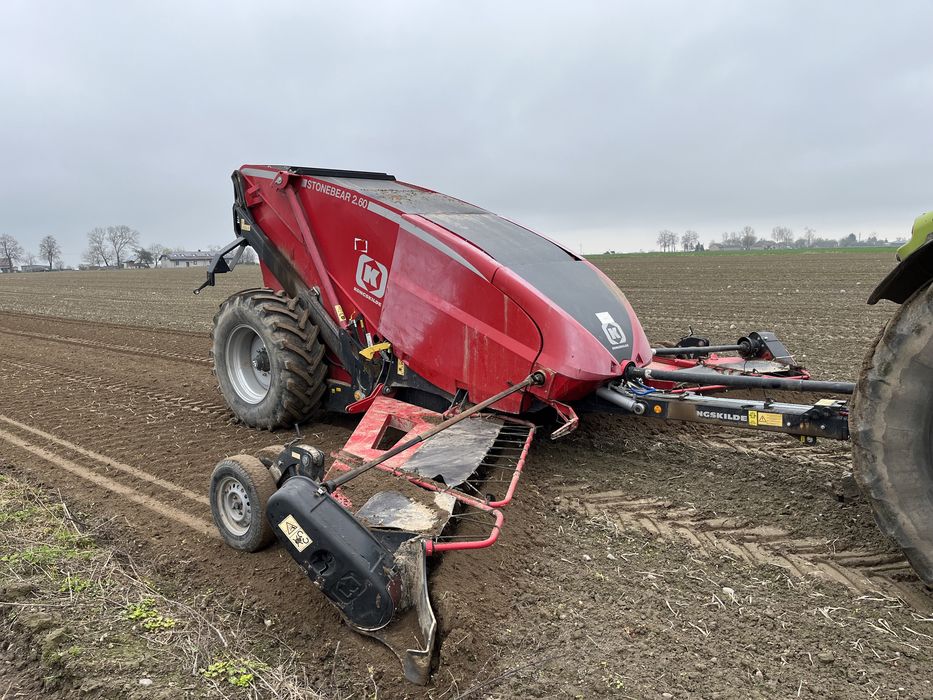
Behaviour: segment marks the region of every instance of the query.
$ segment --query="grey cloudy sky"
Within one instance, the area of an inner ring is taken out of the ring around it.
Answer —
[[[875,231],[892,237],[906,233],[914,216],[932,207],[933,99],[933,3],[925,2],[333,2],[46,2],[3,0],[0,15],[0,233],[11,233],[32,251],[48,232],[60,238],[69,263],[77,264],[89,228],[123,222],[140,230],[144,242],[198,248],[231,240],[231,171],[245,161],[377,170],[474,202],[585,251],[651,249],[658,230],[694,228],[705,242],[749,223],[762,234],[775,225],[811,226],[824,235]]]

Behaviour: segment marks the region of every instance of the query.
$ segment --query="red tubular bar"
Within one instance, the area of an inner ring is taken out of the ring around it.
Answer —
[[[457,542],[437,542],[430,540],[425,540],[425,553],[430,556],[435,553],[446,551],[477,549],[489,547],[497,541],[504,521],[504,517],[501,511],[494,509],[489,511],[495,516],[495,522],[489,536],[483,540],[476,540]]]
[[[505,425],[520,426],[527,429],[527,435],[519,443],[521,447],[510,448],[512,453],[507,457],[509,468],[514,463],[513,473],[507,484],[506,491],[500,500],[492,501],[469,495],[453,487],[417,476],[387,462],[376,465],[375,469],[399,478],[403,478],[412,484],[431,492],[448,494],[461,503],[484,513],[490,514],[494,520],[488,535],[480,539],[468,539],[456,541],[439,541],[432,539],[424,539],[425,552],[429,555],[438,552],[485,548],[491,546],[498,540],[504,521],[504,514],[498,509],[509,504],[514,496],[536,429],[534,425],[526,421],[512,418],[505,418]],[[336,472],[345,472],[352,468],[342,461],[342,455],[338,454],[330,469]],[[346,498],[341,489],[336,489],[332,495],[344,508],[352,509],[352,503]],[[516,437],[505,435],[506,441]],[[518,457],[514,456],[518,450]]]
[[[311,229],[306,217],[305,211],[291,182],[286,179],[282,190],[288,200],[292,213],[295,218],[303,239],[305,246],[311,257],[322,286],[323,293],[330,308],[334,309],[334,313],[341,327],[347,328],[347,320],[341,308],[334,288],[320,254],[320,249],[316,243]],[[288,178],[290,174],[279,172],[277,178]]]
[[[495,508],[503,507],[509,504],[513,496],[517,486],[518,481],[521,475],[526,458],[530,449],[530,446],[536,430],[533,427],[529,432],[527,437],[507,491],[502,500],[489,502],[489,506]]]

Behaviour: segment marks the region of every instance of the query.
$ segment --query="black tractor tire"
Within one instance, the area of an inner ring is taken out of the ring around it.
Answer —
[[[277,489],[276,481],[260,460],[249,455],[235,455],[219,462],[211,475],[210,492],[210,504],[214,522],[226,543],[238,551],[255,552],[269,545],[274,539],[274,534],[266,516],[267,502]]]
[[[301,424],[311,418],[320,406],[326,387],[325,349],[319,338],[319,329],[311,320],[309,311],[299,300],[268,289],[251,289],[234,294],[223,303],[214,318],[211,340],[214,373],[227,405],[239,420],[249,426],[269,430]]]
[[[883,531],[897,542],[918,575],[926,584],[933,585],[933,285],[916,293],[902,305],[877,338],[874,346],[865,359],[857,385],[850,416],[850,432],[853,443],[854,474],[863,491],[871,502],[877,522]]]

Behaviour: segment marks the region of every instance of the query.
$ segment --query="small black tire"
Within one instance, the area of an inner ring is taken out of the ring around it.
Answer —
[[[327,370],[324,347],[319,338],[319,330],[310,317],[310,313],[298,299],[267,289],[250,289],[234,294],[223,303],[214,318],[211,340],[211,353],[214,374],[226,403],[238,420],[252,427],[271,430],[303,423],[310,419],[319,408],[325,391]]]
[[[933,585],[933,392],[930,387],[933,379],[933,285],[916,293],[901,306],[879,335],[864,361],[857,384],[850,416],[850,433],[853,444],[854,475],[870,502],[880,528],[898,544],[918,575],[925,583]]]
[[[225,542],[238,551],[255,552],[269,545],[274,539],[274,533],[266,515],[267,502],[277,489],[276,481],[260,460],[249,455],[236,455],[225,459],[216,465],[211,477],[210,488],[210,503],[213,520]]]

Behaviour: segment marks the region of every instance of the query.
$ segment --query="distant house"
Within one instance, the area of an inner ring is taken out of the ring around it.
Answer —
[[[182,251],[163,254],[159,258],[159,266],[165,268],[177,268],[200,267],[209,265],[215,253],[199,251]]]
[[[39,265],[33,264],[31,265],[21,265],[20,269],[23,272],[39,272],[48,271],[48,265]]]
[[[122,267],[125,269],[148,269],[150,266],[147,264],[131,259],[123,262]]]
[[[0,273],[10,273],[14,272],[14,268],[10,259],[6,258],[0,258]]]

